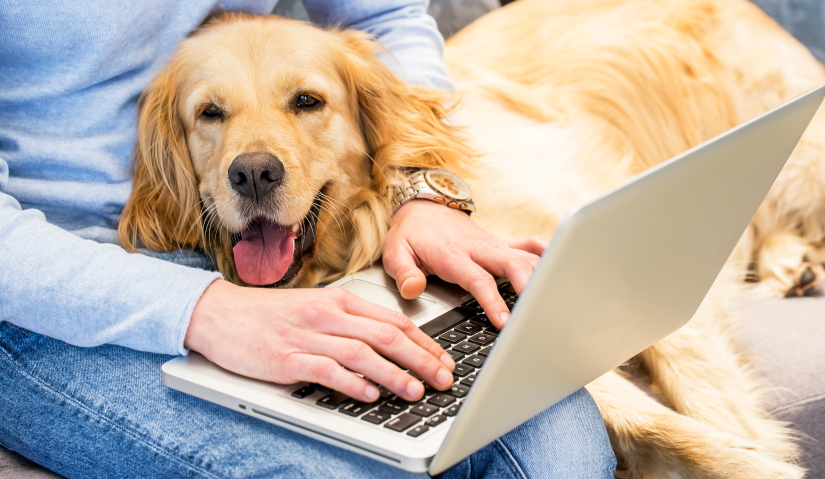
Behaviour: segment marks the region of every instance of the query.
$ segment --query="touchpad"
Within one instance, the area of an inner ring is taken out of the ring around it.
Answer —
[[[366,300],[411,317],[437,304],[433,301],[420,298],[410,300],[405,299],[396,291],[361,280],[355,279],[340,286],[341,288],[351,292]]]

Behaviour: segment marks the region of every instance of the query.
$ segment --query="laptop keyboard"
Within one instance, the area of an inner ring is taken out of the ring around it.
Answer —
[[[314,403],[317,407],[342,414],[412,437],[418,437],[447,422],[449,418],[456,416],[475,379],[496,342],[498,331],[489,320],[475,299],[472,299],[423,325],[421,329],[438,342],[455,361],[454,383],[451,389],[443,392],[436,390],[425,384],[425,395],[417,402],[407,402],[379,385],[380,399],[370,404],[354,400],[343,394],[316,384],[305,385],[295,390],[290,396],[297,399],[304,399],[318,391],[326,394]],[[517,297],[510,283],[499,284],[499,291],[511,311]]]

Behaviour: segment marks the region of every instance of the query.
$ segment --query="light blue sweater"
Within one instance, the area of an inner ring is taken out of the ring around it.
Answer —
[[[183,339],[194,306],[207,286],[221,275],[126,252],[117,245],[116,223],[130,190],[130,160],[135,139],[136,99],[179,42],[215,8],[261,13],[270,12],[278,0],[151,0],[129,1],[115,0],[44,2],[26,0],[0,1],[0,320],[80,346],[115,344],[155,353],[184,354]],[[336,24],[372,32],[396,59],[385,59],[405,80],[442,88],[452,88],[441,62],[443,41],[432,18],[426,15],[427,0],[304,0],[312,22],[324,25]]]

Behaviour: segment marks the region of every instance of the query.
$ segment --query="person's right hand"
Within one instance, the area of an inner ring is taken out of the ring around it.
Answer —
[[[281,384],[291,384],[303,381],[320,384],[362,401],[372,402],[378,399],[379,391],[373,383],[353,373],[360,373],[406,400],[417,400],[424,394],[423,385],[392,362],[408,369],[437,389],[445,390],[452,386],[455,363],[438,344],[419,329],[406,316],[369,302],[339,288],[289,289],[261,289],[240,287],[223,280],[217,280],[209,286],[195,306],[184,342],[186,348],[200,353],[219,366],[242,375]]]

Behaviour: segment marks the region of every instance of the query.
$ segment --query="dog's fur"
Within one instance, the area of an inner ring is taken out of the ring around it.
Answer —
[[[308,286],[358,269],[378,258],[391,214],[383,192],[388,178],[406,166],[439,167],[471,179],[481,225],[500,237],[551,236],[561,217],[577,203],[825,81],[825,71],[807,50],[746,0],[521,0],[482,18],[449,41],[445,60],[464,100],[454,120],[449,122],[451,96],[399,82],[375,57],[375,47],[363,34],[322,30],[281,18],[223,15],[189,37],[142,97],[133,194],[120,225],[121,243],[132,250],[141,243],[153,249],[202,248],[215,255],[222,273],[236,282],[230,239],[253,215],[232,194],[226,179],[229,163],[240,153],[265,150],[280,157],[288,172],[278,201],[261,215],[287,226],[303,222],[315,198],[322,198],[314,247],[298,260],[304,265],[289,286]],[[786,426],[769,417],[760,404],[759,387],[732,341],[736,322],[745,320],[734,301],[744,293],[776,296],[808,294],[821,278],[825,232],[825,120],[818,114],[738,245],[723,274],[690,324],[589,385],[602,413],[626,476],[650,478],[798,478],[805,474],[794,464],[798,451]],[[296,93],[310,91],[326,101],[322,110],[298,113],[291,106]],[[206,122],[199,116],[208,103],[227,111],[219,122]],[[466,127],[466,141],[453,123]]]
[[[141,100],[133,192],[124,210],[119,229],[121,243],[131,249],[141,243],[152,249],[199,248],[215,254],[220,271],[228,278],[242,284],[234,267],[229,234],[241,231],[254,216],[262,216],[289,226],[304,221],[317,194],[322,198],[314,249],[300,259],[305,265],[289,286],[310,286],[362,268],[376,260],[391,217],[384,191],[388,174],[403,167],[424,165],[467,174],[466,162],[474,153],[448,122],[450,99],[443,93],[401,82],[375,57],[375,46],[366,35],[355,31],[326,32],[299,22],[278,18],[226,13],[214,18],[182,44],[176,55],[146,90]],[[240,153],[269,151],[283,162],[287,173],[275,204],[255,211],[232,191],[226,176],[230,164]],[[313,111],[295,111],[294,97],[307,91],[324,100],[323,108]],[[199,115],[212,103],[226,113],[222,120],[205,120]]]

